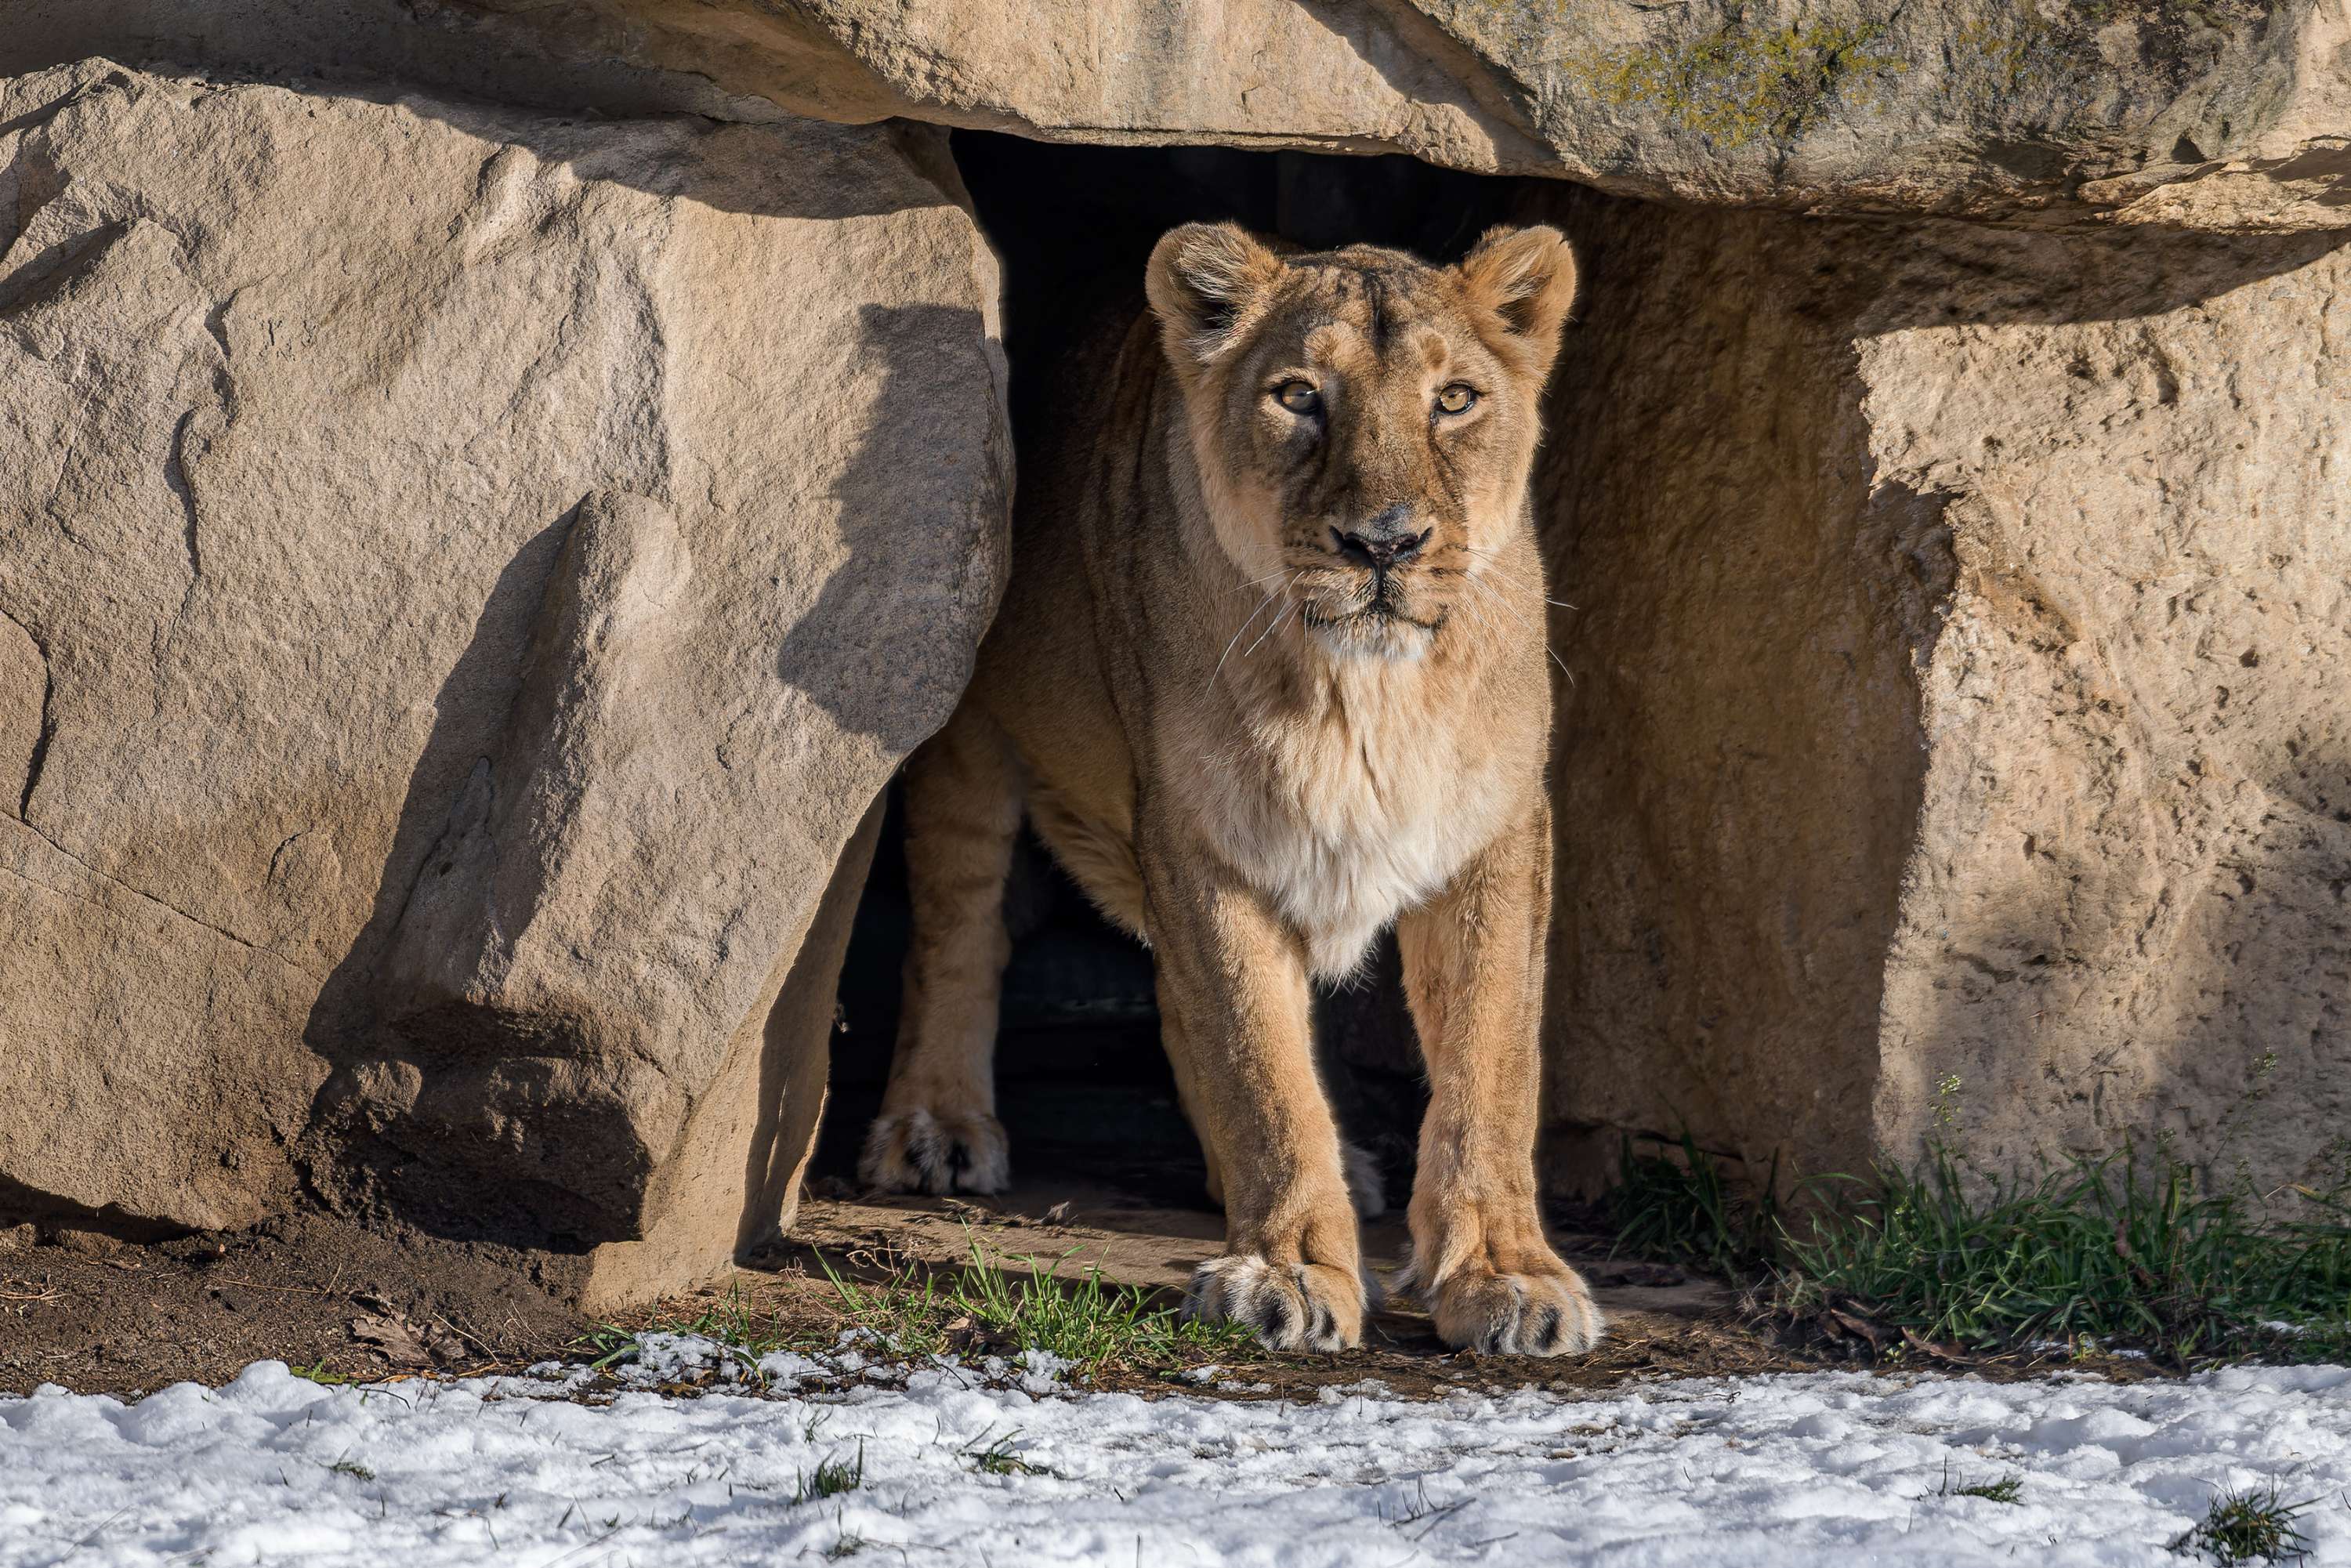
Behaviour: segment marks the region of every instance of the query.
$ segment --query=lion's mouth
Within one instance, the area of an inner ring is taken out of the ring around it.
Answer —
[[[1343,630],[1374,624],[1402,624],[1433,633],[1443,625],[1447,612],[1441,610],[1432,618],[1423,620],[1410,615],[1386,593],[1381,593],[1355,610],[1335,615],[1307,606],[1301,617],[1307,626],[1319,630]]]

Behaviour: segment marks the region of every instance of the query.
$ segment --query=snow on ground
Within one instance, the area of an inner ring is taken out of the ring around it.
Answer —
[[[993,1565],[1596,1563],[1750,1568],[1875,1563],[2179,1564],[2166,1545],[2202,1516],[2217,1487],[2274,1483],[2288,1500],[2317,1500],[2301,1520],[2316,1563],[2351,1564],[2351,1368],[2247,1368],[2127,1386],[2070,1378],[2001,1386],[1964,1378],[1830,1374],[1643,1384],[1599,1398],[1463,1391],[1432,1403],[1389,1398],[1374,1386],[1302,1405],[1050,1392],[1045,1367],[1003,1368],[1010,1387],[952,1367],[826,1387],[797,1356],[770,1361],[785,1395],[620,1393],[601,1406],[571,1399],[585,1373],[329,1389],[263,1362],[221,1390],[182,1384],[132,1404],[52,1389],[0,1403],[0,1565],[156,1563],[665,1568],[826,1560]],[[832,1497],[795,1500],[820,1466],[862,1460],[862,1486]],[[1938,1493],[2012,1475],[2022,1480],[2017,1504]],[[1037,1473],[988,1474],[976,1458],[994,1447]]]

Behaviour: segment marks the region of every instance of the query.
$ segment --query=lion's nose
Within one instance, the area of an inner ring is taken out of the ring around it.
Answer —
[[[1396,507],[1385,510],[1352,531],[1332,529],[1337,552],[1343,558],[1383,572],[1412,559],[1423,548],[1433,530],[1411,531],[1409,507]]]

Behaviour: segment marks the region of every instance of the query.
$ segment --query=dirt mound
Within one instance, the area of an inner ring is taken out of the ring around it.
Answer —
[[[44,1383],[129,1396],[183,1380],[224,1383],[255,1360],[277,1359],[323,1376],[343,1378],[523,1364],[560,1354],[590,1326],[511,1257],[475,1245],[369,1230],[310,1211],[276,1218],[244,1232],[193,1235],[147,1248],[83,1232],[0,1232],[0,1391],[23,1394]]]

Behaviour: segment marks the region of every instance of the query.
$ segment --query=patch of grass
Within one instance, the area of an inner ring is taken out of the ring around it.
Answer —
[[[1050,1474],[1050,1470],[1021,1459],[1011,1447],[1019,1435],[1016,1430],[989,1441],[987,1431],[959,1452],[962,1457],[969,1460],[977,1472],[998,1476]]]
[[[2004,1353],[2051,1341],[2090,1351],[2140,1346],[2179,1366],[2252,1356],[2286,1360],[2341,1359],[2351,1348],[2351,1188],[2300,1187],[2262,1197],[2243,1186],[2210,1191],[2186,1164],[2130,1147],[2105,1157],[2075,1156],[2032,1177],[1999,1181],[1970,1167],[1941,1137],[1916,1169],[1884,1164],[1866,1176],[1831,1176],[1804,1183],[1805,1204],[1784,1216],[1773,1204],[1774,1181],[1749,1186],[1686,1133],[1677,1142],[1625,1140],[1606,1207],[1617,1231],[1614,1251],[1761,1282],[1759,1294],[1790,1316],[1844,1325],[1880,1349],[1914,1346],[1930,1354]]]
[[[833,1316],[753,1311],[737,1288],[724,1301],[697,1312],[668,1314],[635,1329],[607,1323],[578,1341],[593,1370],[603,1372],[645,1358],[647,1336],[659,1333],[695,1336],[711,1343],[753,1384],[767,1383],[759,1362],[778,1351],[820,1352],[835,1345],[842,1326],[863,1330],[886,1356],[916,1359],[951,1353],[1018,1356],[1032,1348],[1059,1356],[1090,1378],[1106,1369],[1161,1373],[1210,1361],[1247,1361],[1260,1354],[1248,1329],[1228,1322],[1211,1325],[1184,1322],[1148,1288],[1107,1282],[1096,1269],[1063,1274],[1069,1258],[992,1257],[969,1238],[970,1261],[958,1269],[934,1270],[903,1260],[879,1281],[850,1278],[819,1256],[839,1312]]]
[[[2279,1218],[2248,1194],[2200,1192],[2190,1167],[2173,1160],[2142,1161],[2132,1148],[2105,1158],[2076,1157],[2034,1180],[2005,1183],[1965,1173],[1948,1147],[1939,1146],[1916,1173],[1881,1167],[1873,1178],[1830,1177],[1814,1186],[1823,1200],[1802,1237],[1782,1227],[1781,1301],[1797,1312],[1842,1301],[1910,1334],[1979,1350],[2006,1349],[2043,1340],[2142,1344],[2179,1364],[2256,1354],[2308,1359],[2338,1356],[2351,1344],[2351,1212],[2341,1195],[2298,1189],[2297,1211]]]
[[[630,1356],[645,1333],[692,1333],[756,1359],[798,1342],[778,1315],[763,1320],[743,1303],[743,1286],[729,1286],[725,1301],[690,1315],[679,1311],[659,1316],[643,1328],[622,1328],[616,1323],[603,1323],[580,1342],[598,1353],[591,1364],[600,1371]]]
[[[369,1466],[344,1458],[340,1459],[326,1467],[330,1473],[348,1477],[363,1481],[376,1480],[376,1474]]]
[[[2020,1503],[2022,1485],[2021,1477],[2011,1475],[1990,1481],[1967,1484],[1958,1488],[1949,1495],[1977,1498],[2004,1504]]]
[[[632,1330],[606,1323],[577,1343],[590,1353],[590,1368],[601,1372],[640,1357],[643,1335],[659,1333],[700,1336],[714,1343],[756,1383],[767,1381],[758,1366],[761,1358],[778,1350],[811,1348],[814,1336],[787,1325],[780,1314],[759,1315],[745,1304],[739,1285],[731,1287],[725,1301],[695,1314],[666,1314],[643,1328]]]
[[[958,1307],[958,1291],[952,1282],[907,1262],[899,1263],[884,1280],[864,1282],[843,1275],[820,1254],[818,1260],[849,1323],[868,1333],[896,1354],[921,1357],[946,1354],[954,1348],[955,1329],[969,1316]]]
[[[670,1332],[697,1334],[758,1356],[790,1347],[799,1342],[777,1313],[762,1318],[745,1304],[739,1284],[731,1286],[724,1301],[690,1319],[681,1318],[660,1325]]]
[[[2018,1504],[2022,1500],[2022,1476],[2013,1474],[1989,1480],[1968,1481],[1953,1474],[1947,1465],[1942,1482],[1936,1495],[1943,1497],[1965,1497],[1980,1499],[2003,1504]]]
[[[1204,1324],[1182,1320],[1172,1308],[1154,1305],[1156,1293],[1138,1286],[1109,1283],[1095,1268],[1065,1278],[1060,1271],[1071,1254],[1047,1261],[1029,1255],[997,1261],[973,1241],[970,1245],[971,1262],[950,1274],[926,1271],[906,1263],[880,1283],[859,1283],[823,1265],[847,1317],[900,1354],[921,1356],[972,1347],[1013,1356],[1034,1348],[1060,1357],[1091,1376],[1109,1367],[1148,1373],[1204,1361],[1249,1359],[1257,1350],[1249,1331],[1234,1323]],[[1007,1263],[1025,1270],[1027,1279],[1016,1279]]]
[[[1616,1252],[1679,1263],[1727,1277],[1749,1277],[1770,1263],[1780,1229],[1775,1204],[1776,1167],[1759,1189],[1738,1182],[1727,1176],[1721,1161],[1685,1132],[1670,1152],[1636,1154],[1631,1137],[1621,1144],[1618,1185],[1608,1194],[1607,1207],[1616,1229]]]
[[[2310,1543],[2294,1521],[2313,1503],[2283,1503],[2273,1483],[2263,1490],[2224,1490],[2214,1498],[2203,1521],[2170,1543],[2173,1552],[2198,1554],[2223,1565],[2297,1562],[2307,1556]]]
[[[861,1437],[853,1465],[836,1457],[821,1461],[814,1470],[801,1475],[793,1500],[795,1505],[814,1500],[823,1500],[858,1490],[862,1486],[865,1474],[863,1441]]]
[[[639,1350],[638,1333],[610,1324],[601,1324],[594,1331],[573,1341],[573,1345],[590,1353],[590,1365],[592,1370],[605,1372],[626,1361],[634,1359]]]

